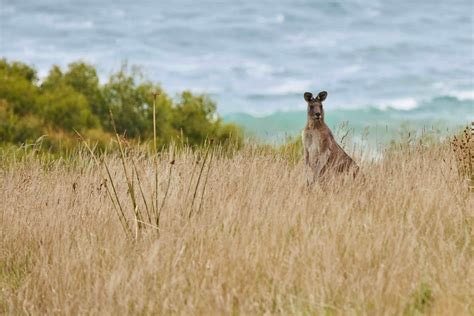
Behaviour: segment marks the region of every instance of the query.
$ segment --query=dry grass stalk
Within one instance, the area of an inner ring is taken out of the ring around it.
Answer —
[[[199,174],[197,179],[195,188],[189,212],[188,215],[189,220],[191,218],[194,210],[194,204],[197,194],[201,178],[203,171],[207,161],[207,158],[211,149],[211,145],[209,144],[207,144],[205,153],[204,157]]]
[[[79,132],[75,130],[82,143],[86,148],[90,154],[93,160],[99,168],[103,165],[106,172],[107,177],[102,176],[104,185],[106,189],[113,206],[116,214],[121,224],[124,231],[128,238],[131,238],[132,234],[132,230],[130,226],[119,198],[114,182],[114,180],[110,172],[110,170],[104,158],[101,163],[97,157],[94,150],[90,147],[88,143],[84,138]],[[113,195],[108,186],[107,180],[110,181],[111,187],[112,187]],[[102,170],[101,174],[104,172]]]
[[[197,212],[198,213],[200,213],[204,199],[205,193],[206,188],[208,180],[211,167],[214,154],[215,150],[211,150],[210,158],[209,161],[206,175],[204,183],[202,189],[201,197],[199,206]],[[213,142],[213,140],[211,139],[208,146],[212,146]]]
[[[155,186],[154,195],[154,204],[152,200],[152,205],[154,210],[155,218],[155,223],[159,230],[159,228],[160,214],[158,210],[158,176],[159,178],[158,171],[158,156],[156,126],[156,100],[157,96],[161,93],[155,92],[153,95],[153,140],[154,168],[155,166],[154,173]]]
[[[121,137],[119,135],[116,128],[115,122],[112,111],[109,111],[112,124],[115,134],[116,140],[118,144],[122,165],[125,176],[126,182],[128,186],[128,195],[130,198],[134,215],[135,217],[136,229],[135,238],[138,238],[138,233],[143,227],[143,218],[137,203],[134,186],[133,177],[131,179],[129,176],[126,159]],[[117,201],[119,198],[117,195],[116,197]]]

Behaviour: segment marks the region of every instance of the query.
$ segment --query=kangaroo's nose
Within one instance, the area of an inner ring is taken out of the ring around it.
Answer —
[[[315,112],[315,115],[318,119],[321,115],[321,113],[317,112],[316,114]]]

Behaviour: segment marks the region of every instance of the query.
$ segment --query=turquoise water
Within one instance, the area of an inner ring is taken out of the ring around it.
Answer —
[[[426,102],[422,102],[415,108],[407,110],[402,110],[390,107],[383,109],[373,106],[357,109],[337,109],[325,108],[325,121],[339,139],[347,133],[356,143],[362,141],[366,144],[374,146],[392,140],[406,139],[409,135],[413,137],[420,136],[422,132],[438,138],[457,133],[463,127],[467,126],[469,122],[474,120],[473,100],[460,100],[454,97],[438,97]],[[306,122],[306,111],[286,111],[258,117],[243,113],[230,114],[224,117],[225,121],[234,122],[245,128],[249,137],[262,141],[278,144],[299,135]]]
[[[346,121],[358,131],[369,125],[401,126],[405,121],[415,126],[436,124],[450,126],[458,126],[474,119],[474,24],[473,20],[474,4],[473,0],[437,1],[383,1],[371,0],[319,1],[297,0],[230,1],[190,0],[165,1],[81,0],[74,1],[44,0],[0,0],[0,57],[23,61],[36,66],[41,76],[45,76],[52,63],[64,66],[80,58],[95,65],[104,79],[124,62],[141,66],[146,77],[161,83],[173,95],[184,89],[210,94],[218,103],[218,111],[225,119],[243,124],[250,132],[269,139],[296,132],[305,122],[303,92],[326,90],[330,93],[326,104],[327,118],[331,125]]]

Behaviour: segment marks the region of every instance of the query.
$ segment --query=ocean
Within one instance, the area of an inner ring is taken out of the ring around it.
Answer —
[[[327,119],[332,126],[343,124],[354,127],[355,133],[362,133],[365,127],[402,127],[450,129],[454,130],[474,119],[474,4],[473,0],[425,1],[401,0],[396,1],[360,0],[331,1],[285,0],[238,1],[182,0],[171,1],[75,0],[0,0],[0,57],[25,62],[35,66],[44,77],[53,63],[65,67],[73,61],[83,60],[95,65],[103,81],[124,62],[139,66],[147,78],[161,84],[172,96],[183,90],[209,94],[217,103],[219,113],[226,121],[239,123],[251,134],[264,140],[278,141],[288,136],[296,135],[305,122],[303,91],[316,93],[324,89],[329,92],[325,106]]]

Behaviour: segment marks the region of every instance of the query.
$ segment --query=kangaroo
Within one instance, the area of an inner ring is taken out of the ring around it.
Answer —
[[[354,161],[339,145],[336,141],[331,131],[324,121],[324,112],[322,103],[326,98],[328,93],[322,90],[315,99],[312,93],[308,92],[304,92],[304,98],[307,103],[307,123],[302,133],[302,140],[304,151],[304,160],[307,180],[307,184],[310,185],[321,178],[327,171],[332,170],[339,172],[346,172],[350,170],[354,170],[354,175],[358,170],[358,166]]]

